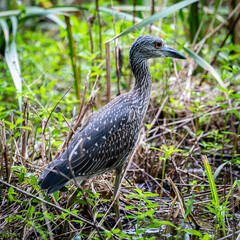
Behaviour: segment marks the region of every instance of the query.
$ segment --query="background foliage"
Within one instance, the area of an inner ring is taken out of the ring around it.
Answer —
[[[239,216],[239,206],[240,116],[239,112],[240,94],[239,33],[240,1],[165,1],[161,0],[105,1],[64,1],[56,0],[20,1],[10,0],[0,2],[0,118],[1,122],[0,161],[0,237],[7,239],[138,239],[182,239],[188,237],[194,239],[235,239],[240,235]],[[77,188],[73,185],[69,186],[66,192],[57,192],[52,197],[41,192],[37,183],[38,176],[68,142],[72,133],[72,129],[76,129],[95,111],[119,94],[130,90],[134,81],[128,59],[129,48],[134,40],[142,34],[150,34],[163,37],[169,46],[176,48],[189,58],[185,61],[178,61],[171,59],[158,59],[149,61],[153,82],[151,101],[137,147],[123,182],[120,198],[120,203],[122,230],[117,223],[112,210],[104,216],[110,206],[112,173],[97,178],[86,183],[84,193],[85,199],[77,189],[73,198],[69,198]],[[91,205],[91,212],[87,206],[86,200]]]

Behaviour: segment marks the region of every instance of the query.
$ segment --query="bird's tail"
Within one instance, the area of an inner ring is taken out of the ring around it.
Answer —
[[[42,174],[39,178],[38,181],[39,186],[40,184],[41,189],[46,190],[46,193],[49,194],[53,193],[60,189],[69,182],[69,179],[66,172],[64,171],[63,167],[60,166],[53,162],[53,163],[48,166],[48,167]]]

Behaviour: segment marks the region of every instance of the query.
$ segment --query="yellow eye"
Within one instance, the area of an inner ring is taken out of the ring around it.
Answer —
[[[162,45],[162,42],[157,42],[156,44],[156,48],[158,48],[162,47],[163,43]]]

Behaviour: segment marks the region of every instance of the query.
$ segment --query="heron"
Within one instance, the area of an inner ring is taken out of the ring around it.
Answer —
[[[87,180],[111,171],[115,169],[116,175],[113,197],[115,200],[120,186],[121,174],[131,153],[136,146],[138,140],[141,127],[149,104],[152,82],[151,76],[147,62],[147,59],[168,57],[182,59],[187,59],[184,55],[167,45],[163,39],[156,36],[148,35],[142,35],[133,42],[129,52],[130,66],[135,78],[135,82],[133,88],[128,92],[117,97],[95,112],[85,123],[75,136],[63,154],[51,163],[41,175],[38,180],[39,185],[49,194],[53,193],[57,191],[74,179],[81,183]]]

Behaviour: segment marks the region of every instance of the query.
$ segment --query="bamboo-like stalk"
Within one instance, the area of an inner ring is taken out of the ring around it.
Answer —
[[[68,15],[65,15],[65,21],[67,25],[67,29],[69,44],[68,43],[69,48],[69,52],[71,60],[74,77],[75,81],[75,86],[77,100],[78,98],[79,102],[81,97],[80,88],[80,74],[77,66],[76,59],[76,53],[74,40],[72,32],[72,29],[69,17]]]
[[[97,15],[98,21],[99,33],[98,31],[99,37],[99,48],[100,52],[99,59],[103,59],[103,55],[102,40],[102,26],[100,14],[99,7],[99,0],[96,0],[95,2]],[[96,98],[96,102],[95,100],[96,106],[97,108],[99,103],[101,106],[101,90],[102,86],[101,81],[101,76],[99,76],[98,87],[100,90],[97,95]]]
[[[7,156],[8,148],[7,144],[6,135],[5,123],[3,122],[1,122],[2,128],[2,135],[1,133],[2,137],[1,136],[2,140],[2,150],[1,148],[2,159],[4,159],[4,161],[2,161],[1,172],[2,177],[3,175],[3,162],[5,162],[6,175],[7,183],[9,180],[10,175],[10,171],[9,167],[10,167],[8,163]]]
[[[111,90],[111,77],[110,70],[111,72],[110,59],[110,49],[109,42],[107,42],[105,43],[106,59],[106,73],[107,89],[107,102],[111,101],[110,100]]]
[[[98,0],[96,0],[96,9],[98,21],[99,31],[99,46],[100,54],[100,58],[101,60],[103,56],[101,55],[103,55],[102,44],[102,27],[100,15],[99,10],[99,5]]]
[[[22,154],[23,160],[23,164],[26,168],[26,158],[27,142],[27,129],[22,128]],[[28,107],[27,96],[25,96],[24,99],[24,103],[23,110],[24,116],[23,127],[24,127],[28,126],[27,125],[27,111]]]

